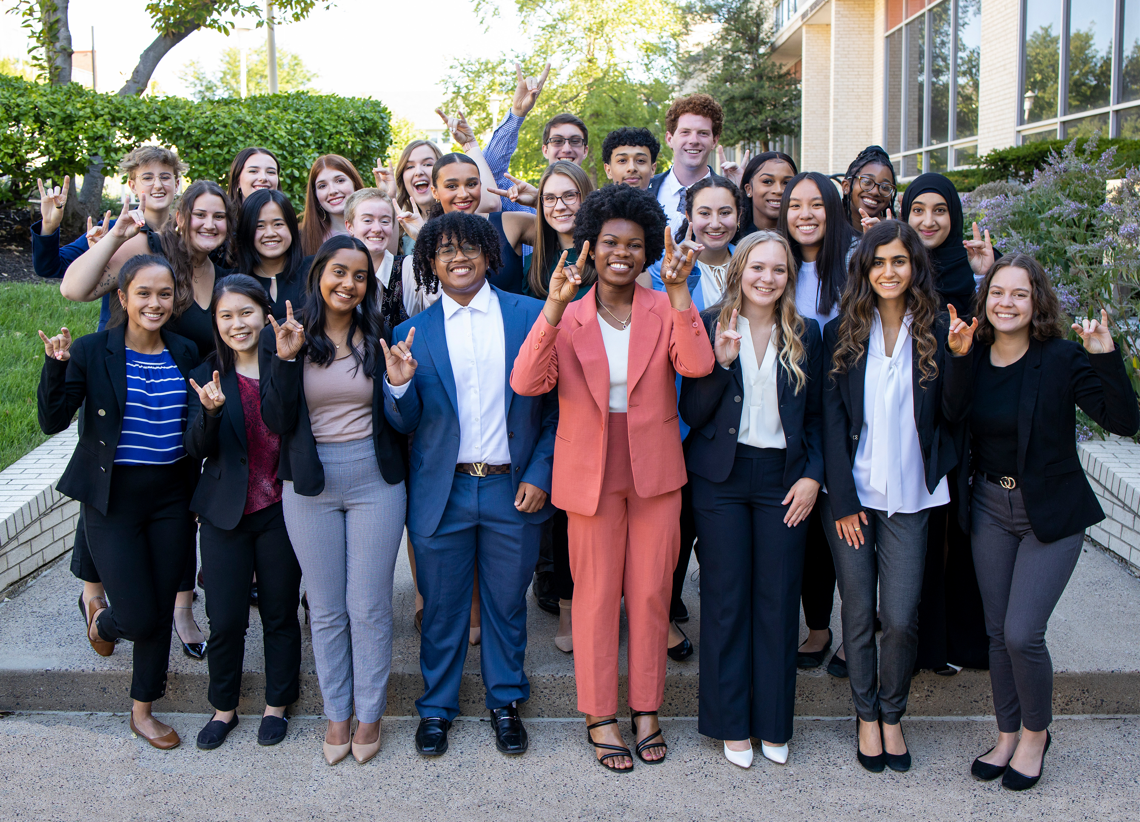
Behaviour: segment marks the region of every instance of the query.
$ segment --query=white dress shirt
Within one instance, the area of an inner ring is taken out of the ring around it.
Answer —
[[[664,178],[657,192],[657,200],[661,205],[667,218],[671,233],[676,233],[685,218],[682,196],[688,187],[681,183],[675,174],[675,170],[671,168]],[[701,178],[709,176],[711,172],[706,169],[706,174]]]
[[[758,448],[786,449],[786,441],[779,412],[777,380],[777,354],[774,329],[763,356],[762,361],[758,361],[747,319],[738,316],[737,329],[741,336],[741,348],[738,356],[741,364],[744,390],[744,402],[737,437],[738,443]]]
[[[860,501],[865,507],[885,511],[891,516],[898,512],[913,513],[949,503],[948,481],[943,477],[932,495],[926,488],[924,463],[914,415],[912,339],[909,334],[910,314],[905,317],[891,356],[887,356],[881,319],[876,309],[867,349],[866,377],[864,387],[864,418],[853,468],[853,476]]]
[[[442,289],[438,288],[433,294],[428,292],[416,284],[412,262],[413,256],[409,254],[403,258],[401,272],[404,307],[408,317],[413,317],[432,305],[441,297]]]
[[[598,318],[609,367],[609,413],[626,413],[628,404],[627,386],[628,382],[628,361],[630,332],[628,326],[623,330],[616,329],[607,323],[599,312]]]
[[[820,281],[818,276],[816,262],[804,260],[800,265],[797,276],[795,300],[797,309],[802,317],[815,319],[819,325],[821,333],[824,326],[831,320],[838,316],[840,305],[838,300],[833,304],[830,313],[822,314],[819,310],[819,297]]]

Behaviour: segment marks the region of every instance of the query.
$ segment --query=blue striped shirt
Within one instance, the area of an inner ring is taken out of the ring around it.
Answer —
[[[121,433],[116,450],[114,464],[159,465],[172,464],[185,456],[183,441],[187,412],[187,391],[186,382],[167,349],[156,355],[142,354],[126,348],[127,398]]]

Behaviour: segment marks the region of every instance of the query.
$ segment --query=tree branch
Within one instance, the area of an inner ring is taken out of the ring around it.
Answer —
[[[145,91],[153,73],[162,58],[185,38],[201,27],[198,22],[187,22],[182,28],[157,36],[142,53],[132,75],[118,92],[118,96],[139,96]]]

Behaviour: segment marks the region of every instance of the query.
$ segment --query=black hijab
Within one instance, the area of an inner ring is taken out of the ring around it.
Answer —
[[[945,176],[935,173],[924,173],[907,186],[903,198],[901,220],[908,222],[914,200],[922,193],[933,192],[942,196],[948,206],[950,218],[950,233],[941,245],[934,249],[928,249],[936,274],[936,287],[944,308],[947,303],[953,303],[960,317],[972,316],[972,307],[976,284],[967,253],[963,245],[964,223],[960,197],[953,183]]]

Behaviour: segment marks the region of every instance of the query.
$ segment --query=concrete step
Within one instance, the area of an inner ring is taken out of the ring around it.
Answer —
[[[110,658],[96,656],[84,638],[82,621],[75,603],[80,589],[64,558],[0,603],[0,711],[121,711],[128,702],[132,645],[122,642]],[[1057,714],[1140,714],[1140,652],[1132,638],[1140,635],[1140,580],[1099,549],[1089,543],[1051,621],[1048,641],[1056,672],[1054,704]],[[523,713],[536,717],[578,717],[572,657],[554,648],[557,619],[529,602],[527,668],[533,694]],[[405,556],[397,561],[394,606],[396,616],[388,715],[412,716],[423,685],[418,662],[419,638],[413,623],[414,592]],[[979,716],[993,713],[987,672],[966,670],[949,679],[925,671],[915,678],[908,709],[915,716]],[[700,610],[697,584],[690,579],[684,596],[692,618],[682,627],[697,646],[698,653],[683,663],[669,660],[663,716],[695,716],[697,711]],[[174,638],[167,695],[156,708],[164,712],[207,712],[207,663],[186,658]],[[806,717],[850,716],[852,712],[849,685],[820,669],[799,674],[796,713]],[[263,703],[264,663],[258,611],[251,608],[240,711],[259,714]],[[303,627],[302,689],[295,715],[320,715],[322,703],[313,661],[310,632]],[[460,714],[475,716],[484,714],[479,647],[469,648],[461,695]],[[625,665],[626,625],[622,623],[621,704],[625,704]],[[194,606],[199,626],[208,629],[202,598]],[[841,634],[837,604],[832,626],[838,644]]]

